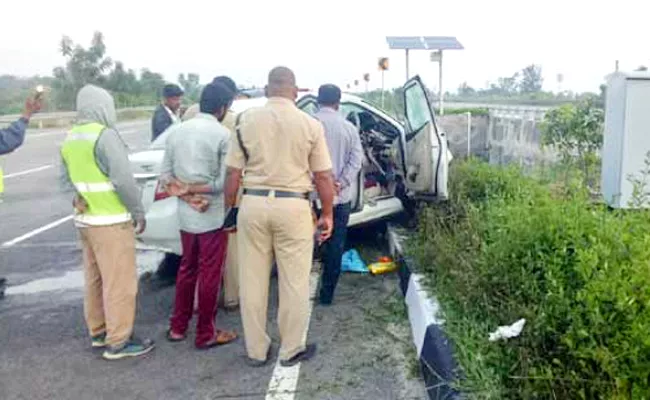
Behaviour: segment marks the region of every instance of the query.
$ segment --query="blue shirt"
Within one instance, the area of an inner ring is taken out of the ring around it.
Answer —
[[[332,164],[332,170],[335,181],[340,183],[341,187],[341,191],[335,200],[335,204],[343,204],[351,201],[351,185],[357,180],[358,174],[361,169],[364,155],[359,133],[356,127],[344,118],[340,113],[333,109],[328,107],[322,107],[314,116],[321,121],[324,128],[325,137],[330,153]]]
[[[11,124],[8,128],[4,129],[0,129],[0,155],[9,153],[13,151],[17,148],[22,144],[24,140],[28,122],[25,118],[20,118],[20,119]]]

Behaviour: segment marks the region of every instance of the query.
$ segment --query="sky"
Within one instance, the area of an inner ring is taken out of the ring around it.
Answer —
[[[299,86],[315,90],[321,83],[350,84],[356,79],[360,81],[359,91],[364,89],[362,74],[370,73],[370,89],[381,87],[381,74],[377,68],[378,57],[390,58],[390,70],[385,73],[385,87],[400,87],[406,79],[404,51],[388,49],[385,36],[456,36],[465,48],[444,53],[443,89],[454,92],[462,82],[480,88],[502,76],[509,76],[533,62],[542,66],[545,90],[596,91],[619,59],[621,70],[631,70],[641,65],[650,65],[650,33],[647,29],[647,16],[639,7],[641,0],[594,1],[576,0],[513,1],[509,0],[397,1],[385,2],[361,0],[338,1],[240,0],[227,2],[211,0],[189,0],[167,3],[142,0],[99,2],[74,0],[3,1],[0,23],[0,74],[29,75],[50,75],[53,67],[64,64],[57,48],[61,37],[67,35],[80,44],[88,45],[94,31],[104,32],[108,56],[136,70],[147,68],[163,74],[168,81],[175,81],[179,73],[196,72],[204,83],[217,75],[227,74],[242,86],[263,86],[269,69],[277,65],[286,65],[295,71]],[[438,88],[438,64],[430,62],[428,51],[411,51],[410,75],[419,74],[429,87]],[[557,80],[558,73],[564,75],[561,85]]]

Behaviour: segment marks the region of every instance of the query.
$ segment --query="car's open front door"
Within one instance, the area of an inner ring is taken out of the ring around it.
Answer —
[[[448,167],[446,138],[438,129],[428,93],[419,76],[415,76],[404,85],[403,90],[406,124],[406,186],[417,195],[421,197],[438,199],[442,200],[447,198],[447,171]]]

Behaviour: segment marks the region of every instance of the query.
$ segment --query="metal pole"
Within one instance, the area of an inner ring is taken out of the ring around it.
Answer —
[[[443,88],[443,52],[444,51],[440,50],[439,67],[439,113],[440,115],[444,115],[443,100],[444,93]]]
[[[471,133],[472,115],[470,111],[466,112],[467,116],[467,157],[470,158],[471,156]]]
[[[382,110],[384,107],[384,70],[382,70],[381,75],[381,104]]]
[[[405,50],[406,60],[406,80],[408,81],[410,76],[409,71],[409,49],[407,49]]]

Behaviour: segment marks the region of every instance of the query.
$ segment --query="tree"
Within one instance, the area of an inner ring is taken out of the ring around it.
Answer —
[[[198,74],[194,73],[188,73],[186,79],[185,74],[181,73],[178,77],[178,82],[183,88],[185,92],[185,98],[193,103],[198,101],[200,97],[202,86],[200,83],[200,78]]]
[[[74,101],[77,91],[85,85],[90,84],[102,85],[106,80],[104,73],[114,64],[110,58],[105,56],[106,48],[102,32],[95,32],[92,39],[90,47],[86,49],[80,45],[73,42],[69,37],[65,36],[60,40],[60,52],[67,59],[65,67],[56,67],[53,72],[54,78],[53,86],[56,90],[56,99],[58,106],[69,107],[74,106]]]
[[[521,93],[532,93],[541,92],[543,84],[542,69],[539,65],[532,64],[524,68],[521,72],[522,78],[519,87]]]
[[[132,94],[138,94],[140,90],[138,79],[135,73],[132,69],[126,70],[122,62],[117,61],[114,68],[108,75],[106,81],[106,89],[116,92]]]
[[[476,95],[476,90],[468,85],[467,82],[464,82],[459,86],[458,91],[458,95],[462,97],[472,97]]]
[[[510,77],[504,77],[498,78],[497,82],[497,86],[499,90],[500,94],[507,95],[511,95],[516,93],[518,89],[519,85],[519,73],[516,73]]]
[[[153,72],[146,68],[141,71],[140,80],[140,84],[141,92],[155,98],[159,98],[161,96],[162,90],[165,85],[165,81],[162,74]]]

